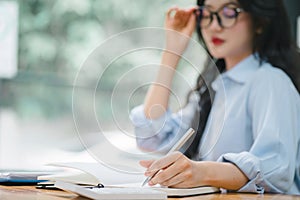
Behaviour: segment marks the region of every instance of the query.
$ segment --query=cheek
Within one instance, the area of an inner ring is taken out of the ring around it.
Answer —
[[[208,34],[206,30],[207,29],[201,29],[201,33],[204,41],[206,43],[207,42]]]
[[[242,27],[238,27],[232,35],[235,35],[240,37],[236,37],[235,43],[240,46],[242,46],[247,49],[252,48],[253,44],[253,38],[252,29],[248,26],[240,26]]]
[[[204,41],[204,42],[209,49],[209,44],[210,36],[208,32],[207,33],[206,29],[202,30],[201,31],[202,37]]]
[[[253,44],[253,35],[254,37],[253,30],[253,26],[252,24],[249,16],[245,16],[244,21],[238,24],[237,25],[233,30],[232,36],[233,35],[240,36],[235,38],[239,41],[239,43],[245,47],[252,48]]]

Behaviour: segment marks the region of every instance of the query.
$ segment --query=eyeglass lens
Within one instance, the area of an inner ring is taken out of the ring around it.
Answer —
[[[198,22],[199,23],[201,28],[206,28],[211,24],[214,19],[214,15],[215,15],[218,22],[221,27],[229,28],[229,27],[233,26],[236,22],[238,14],[243,10],[238,8],[234,5],[227,5],[214,12],[210,11],[209,8],[208,8],[204,6],[200,7],[197,14]]]

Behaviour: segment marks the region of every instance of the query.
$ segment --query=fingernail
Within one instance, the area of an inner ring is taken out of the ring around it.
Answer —
[[[155,184],[151,181],[149,181],[148,184],[149,186],[153,186]]]

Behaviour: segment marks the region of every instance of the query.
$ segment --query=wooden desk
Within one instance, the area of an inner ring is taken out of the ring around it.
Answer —
[[[58,190],[53,190],[37,189],[33,186],[0,186],[0,199],[3,200],[43,200],[87,200],[87,198],[77,196],[77,195],[70,193]],[[172,200],[212,200],[255,200],[265,200],[263,199],[270,200],[296,200],[296,199],[300,200],[300,196],[280,195],[263,194],[265,195],[254,194],[228,193],[230,194],[212,194],[196,196],[192,197],[180,198],[172,198]]]

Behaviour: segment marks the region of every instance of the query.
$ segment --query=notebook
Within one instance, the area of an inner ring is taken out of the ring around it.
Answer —
[[[142,172],[138,173],[128,173],[120,171],[114,169],[97,162],[72,162],[68,163],[54,163],[50,165],[70,169],[77,169],[75,170],[69,170],[69,171],[51,175],[39,176],[37,180],[46,180],[54,182],[60,180],[58,181],[62,181],[80,184],[92,185],[96,185],[100,183],[104,185],[115,186],[126,184],[132,184],[141,183],[145,178]],[[122,169],[126,168],[124,166]]]
[[[78,172],[73,176],[72,174],[45,176],[38,177],[38,179],[47,180],[51,181],[55,183],[64,183],[59,185],[61,189],[68,189],[71,191],[72,187],[77,189],[72,192],[79,193],[84,189],[84,193],[86,188],[78,191],[78,187],[74,187],[78,184],[95,185],[101,183],[106,188],[123,188],[135,190],[154,189],[154,190],[166,193],[170,197],[175,197],[190,196],[195,195],[212,193],[219,192],[218,188],[207,186],[203,187],[189,188],[169,188],[157,186],[153,187],[145,186],[147,187],[142,187],[142,184],[146,177],[141,173],[131,174],[133,173],[126,173],[114,170],[105,166],[100,163],[62,163],[58,164],[55,164],[55,166],[74,168],[81,170],[83,172]],[[103,189],[101,188],[93,188],[93,192]],[[88,193],[90,195],[90,189]],[[66,186],[67,188],[63,187]]]
[[[143,190],[148,187],[143,187],[145,180],[149,180],[144,174],[145,169],[138,164],[139,160],[141,160],[140,156],[134,157],[130,156],[127,160],[124,156],[120,156],[113,159],[118,162],[114,164],[108,162],[104,163],[99,162],[91,163],[73,162],[75,163],[57,163],[53,166],[77,169],[81,171],[79,174],[72,175],[64,174],[49,176],[44,176],[38,177],[38,179],[45,180],[49,180],[54,182],[61,181],[69,183],[84,184],[94,185],[101,184],[108,188],[115,187],[120,188],[135,189],[141,192]],[[186,189],[184,188],[170,188],[160,187],[158,184],[158,187],[151,187],[151,189],[161,192],[164,192],[168,194],[168,196],[188,196],[193,195],[210,193],[219,191],[219,188],[209,187],[202,187]],[[193,129],[189,129],[176,143],[171,149],[168,154],[181,148],[184,143],[193,135],[194,131]],[[112,154],[104,154],[111,157],[115,155],[111,153]],[[143,158],[150,155],[141,154]],[[103,191],[101,187],[96,189],[100,191],[99,192]],[[74,186],[66,185],[71,187],[78,188]],[[105,152],[105,148],[104,151],[98,151],[101,152]],[[121,167],[120,163],[123,164]],[[89,189],[89,193],[91,192]]]
[[[143,175],[145,169],[138,164],[141,159],[147,159],[147,157],[152,158],[156,157],[158,158],[162,156],[161,154],[146,153],[140,152],[143,154],[133,154],[129,157],[127,159],[117,153],[103,154],[102,155],[110,158],[114,158],[113,160],[117,161],[117,165],[107,162],[106,161],[104,165],[99,162],[95,163],[65,163],[55,164],[54,166],[73,168],[81,170],[83,172],[88,173],[85,176],[81,174],[72,176],[63,174],[61,175],[48,176],[40,177],[40,179],[45,180],[58,180],[71,182],[78,183],[88,183],[94,184],[100,182],[105,185],[111,185],[129,183],[145,183],[150,178]],[[179,150],[194,133],[195,131],[191,128],[186,131],[186,132],[173,146],[169,151],[167,155],[175,151]],[[105,152],[110,148],[103,145],[101,145],[97,152]],[[119,164],[123,162],[123,167]]]
[[[120,187],[106,187],[102,188],[92,187],[85,187],[70,183],[59,181],[55,182],[55,187],[71,192],[75,193],[79,195],[93,199],[103,199],[107,200],[111,199],[126,200],[141,200],[147,198],[145,199],[154,200],[162,200],[167,199],[167,195],[168,194],[163,191],[155,190],[150,188],[146,188],[140,189],[142,188],[128,187],[124,188]]]

